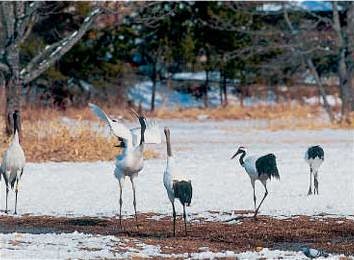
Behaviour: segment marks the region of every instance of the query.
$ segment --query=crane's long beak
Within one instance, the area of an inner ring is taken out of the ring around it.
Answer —
[[[231,158],[231,160],[235,158],[240,152],[239,149]]]

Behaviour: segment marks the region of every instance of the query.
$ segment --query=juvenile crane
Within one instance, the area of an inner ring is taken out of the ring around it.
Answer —
[[[167,151],[167,163],[166,168],[164,172],[163,181],[165,187],[170,201],[172,205],[173,215],[173,235],[176,236],[176,214],[174,202],[175,198],[178,198],[183,208],[183,214],[185,231],[185,235],[187,235],[186,212],[185,207],[190,205],[192,197],[192,187],[191,180],[182,177],[173,157],[172,152],[170,140],[170,132],[169,128],[165,127],[164,132],[166,137]]]
[[[256,218],[259,210],[264,200],[268,194],[267,185],[266,187],[267,180],[272,178],[280,179],[279,173],[276,162],[276,158],[274,154],[269,154],[262,156],[246,156],[246,147],[240,146],[237,151],[230,159],[234,159],[237,155],[241,154],[239,161],[241,166],[245,168],[246,171],[250,178],[253,190],[254,207],[255,209],[254,218]],[[259,180],[265,188],[265,193],[263,198],[257,208],[256,204],[255,181],[257,180]]]
[[[14,214],[17,214],[17,201],[19,186],[19,181],[23,173],[25,165],[25,157],[24,152],[20,144],[20,135],[19,122],[20,118],[19,113],[17,110],[13,113],[14,135],[9,147],[5,152],[3,158],[0,170],[5,182],[6,188],[6,207],[5,212],[8,213],[8,199],[9,185],[13,190],[15,187],[15,195],[16,193],[15,202],[15,209]]]
[[[312,175],[314,175],[314,185],[313,194],[317,194],[318,196],[318,170],[324,160],[324,151],[322,147],[318,145],[317,146],[313,146],[309,147],[305,153],[305,161],[309,164],[310,168],[310,184],[308,192],[308,196],[312,194]]]
[[[138,176],[138,173],[142,171],[144,166],[144,157],[143,155],[145,143],[161,143],[161,137],[158,125],[155,121],[147,121],[144,116],[140,115],[133,111],[134,115],[138,118],[140,124],[140,128],[129,129],[122,123],[116,119],[112,119],[104,113],[102,109],[93,104],[89,104],[89,105],[93,113],[108,124],[112,132],[118,139],[122,148],[121,154],[116,157],[116,160],[114,174],[118,180],[120,189],[120,194],[119,203],[120,207],[119,211],[120,225],[122,228],[122,207],[123,203],[122,196],[122,192],[126,176],[129,177],[132,186],[133,194],[133,203],[136,223],[138,227],[138,224],[136,206],[136,195],[134,178]]]

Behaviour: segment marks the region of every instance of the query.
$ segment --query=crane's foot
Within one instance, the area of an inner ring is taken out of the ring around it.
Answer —
[[[312,195],[313,194],[311,189],[310,188],[307,194],[308,195]]]

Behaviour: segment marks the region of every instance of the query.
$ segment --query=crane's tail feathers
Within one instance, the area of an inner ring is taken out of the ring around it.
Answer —
[[[280,179],[280,177],[279,172],[277,167],[276,158],[274,154],[268,154],[264,156],[263,156],[256,161],[256,167],[257,169],[261,169],[261,174],[266,174],[270,177],[268,178],[274,177],[272,178]]]
[[[190,206],[192,197],[192,186],[190,181],[175,181],[173,184],[173,188],[175,197],[179,199],[182,204],[185,205]]]

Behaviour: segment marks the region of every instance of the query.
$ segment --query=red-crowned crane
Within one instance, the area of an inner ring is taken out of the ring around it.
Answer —
[[[172,152],[170,140],[170,132],[169,128],[165,127],[164,132],[166,137],[167,151],[167,161],[166,168],[164,172],[163,181],[165,187],[170,201],[172,205],[173,215],[173,235],[176,236],[176,214],[174,202],[175,199],[179,199],[180,203],[182,204],[183,210],[183,214],[185,231],[185,235],[187,235],[186,212],[185,207],[190,205],[192,197],[192,187],[191,180],[185,178],[181,174],[176,164],[173,155],[172,157]]]
[[[312,175],[314,175],[314,187],[313,194],[317,194],[318,196],[318,170],[324,160],[324,151],[322,147],[318,145],[314,146],[309,147],[305,153],[305,161],[309,164],[310,168],[310,184],[308,192],[308,196],[312,194]]]
[[[122,150],[121,154],[116,157],[116,160],[114,174],[118,180],[120,189],[120,194],[119,203],[120,207],[119,212],[120,222],[120,226],[122,226],[122,206],[123,202],[122,198],[122,194],[125,178],[129,177],[132,185],[133,193],[133,203],[136,223],[138,227],[138,224],[136,206],[136,195],[134,178],[138,176],[138,173],[142,171],[144,166],[144,159],[143,155],[145,143],[161,143],[161,137],[158,124],[154,121],[147,121],[144,116],[140,115],[133,111],[135,115],[138,119],[140,124],[139,128],[128,129],[123,123],[115,119],[112,119],[104,113],[102,109],[93,104],[88,104],[93,113],[108,124],[113,135],[114,135],[119,139]]]
[[[6,207],[5,212],[8,213],[8,199],[9,185],[13,190],[15,187],[15,192],[16,196],[15,201],[15,209],[14,214],[17,214],[17,201],[19,186],[19,181],[23,173],[25,165],[25,155],[20,143],[20,130],[18,125],[20,118],[19,111],[15,110],[13,114],[14,134],[11,144],[5,152],[3,158],[0,170],[5,182],[6,188]]]
[[[244,167],[246,171],[250,178],[253,189],[254,206],[255,210],[254,217],[255,219],[261,206],[264,200],[268,194],[268,191],[266,185],[268,178],[269,180],[273,177],[277,179],[280,179],[279,173],[276,162],[276,158],[274,154],[269,154],[262,156],[249,156],[245,157],[247,152],[246,147],[240,146],[237,151],[230,159],[234,159],[237,155],[241,154],[239,161],[242,167]],[[256,204],[255,181],[258,179],[263,185],[265,189],[265,193],[263,198],[257,208]]]

